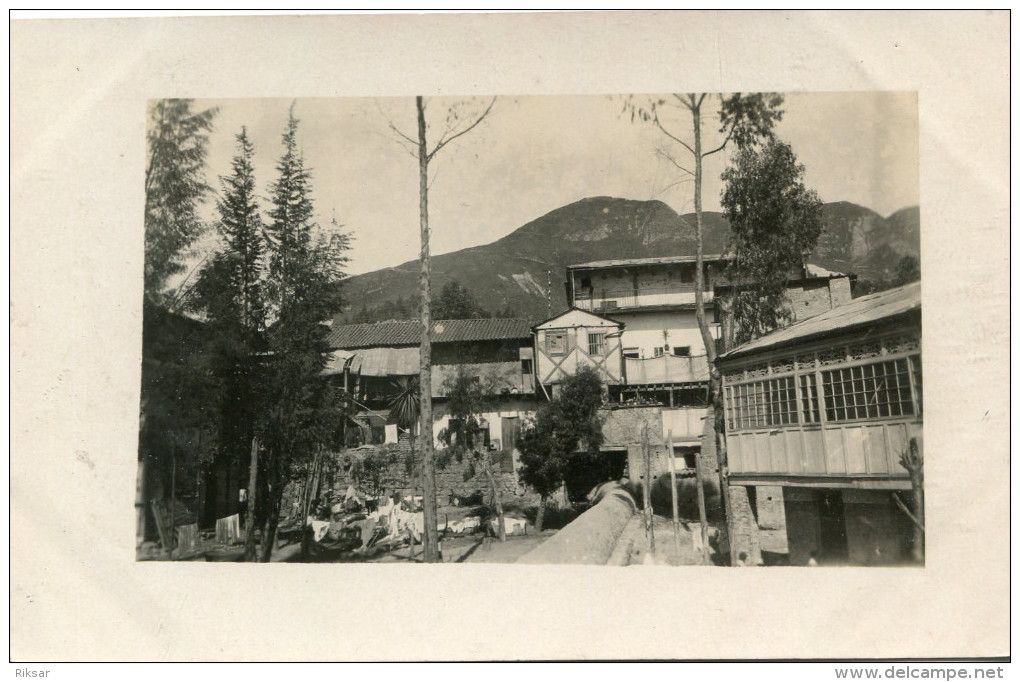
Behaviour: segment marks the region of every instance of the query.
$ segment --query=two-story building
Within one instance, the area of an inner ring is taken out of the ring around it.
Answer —
[[[923,454],[922,421],[921,308],[920,282],[856,299],[721,354],[716,361],[724,381],[726,438],[728,453],[733,553],[742,552],[755,564],[761,552],[760,530],[779,533],[791,564],[806,565],[812,557],[821,564],[886,565],[906,562],[912,554],[915,528],[905,510],[913,508],[912,481],[899,459],[914,443]]]
[[[432,395],[434,399],[434,435],[437,447],[439,433],[449,425],[449,415],[445,413],[445,401],[450,380],[461,369],[493,390],[493,410],[483,416],[483,441],[493,449],[511,451],[522,419],[533,414],[536,407],[532,321],[523,319],[435,320],[432,332]],[[414,319],[365,324],[335,325],[328,339],[332,352],[326,369],[360,408],[356,419],[366,427],[363,442],[390,442],[399,437],[394,419],[390,417],[390,403],[407,383],[419,377],[421,324]]]

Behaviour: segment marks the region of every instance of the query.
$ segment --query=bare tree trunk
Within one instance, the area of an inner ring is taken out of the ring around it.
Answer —
[[[279,494],[275,490],[270,493],[270,506],[264,526],[260,561],[265,563],[270,561],[276,545],[276,536],[279,522],[280,504]]]
[[[708,534],[707,517],[705,497],[705,486],[704,475],[701,456],[699,451],[695,464],[700,530],[703,556],[703,560],[706,565],[710,563],[710,556],[708,542]]]
[[[715,366],[716,354],[715,342],[708,326],[705,311],[703,290],[705,286],[704,275],[704,232],[702,198],[703,172],[703,155],[700,108],[705,96],[690,94],[689,97],[694,133],[695,187],[696,242],[697,248],[695,282],[695,307],[696,317],[705,347],[707,363],[709,367],[709,404],[714,406],[714,427],[719,470],[720,492],[723,505],[723,515],[728,521],[730,506],[728,480],[728,464],[723,427],[723,420],[721,406],[721,377]]]
[[[302,561],[308,561],[310,556],[312,536],[308,522],[308,518],[312,511],[311,506],[313,500],[317,497],[320,481],[323,452],[319,450],[314,458],[311,469],[308,473],[302,502],[301,532],[301,555]]]
[[[680,527],[678,509],[677,480],[673,443],[672,430],[670,429],[667,436],[667,444],[668,450],[667,455],[670,468],[672,513],[674,544],[674,548],[678,564],[681,558],[680,545]]]
[[[276,544],[276,533],[279,521],[280,507],[282,500],[282,492],[281,477],[273,460],[272,453],[270,453],[266,475],[266,516],[263,526],[259,561],[265,563],[270,561]]]
[[[925,552],[924,499],[923,482],[923,456],[919,448],[916,438],[911,438],[907,450],[901,454],[900,463],[910,474],[911,484],[914,500],[914,510],[913,515],[908,514],[913,522],[914,528],[913,558],[920,563],[924,562]]]
[[[258,463],[258,438],[253,436],[250,460],[247,508],[245,523],[245,542],[244,561],[251,562],[256,561],[255,532],[256,494]]]
[[[642,444],[643,448],[644,470],[643,500],[646,529],[646,536],[648,540],[649,552],[653,559],[655,551],[654,528],[654,517],[651,504],[651,457],[647,423],[645,421],[643,431],[643,440]]]
[[[501,494],[489,462],[487,453],[481,453],[480,458],[482,462],[483,470],[491,488],[493,503],[496,509],[498,521],[498,537],[501,542],[506,542],[505,521],[501,498]]]
[[[169,538],[170,546],[166,548],[167,554],[171,555],[176,544],[176,522],[175,515],[176,511],[175,507],[176,493],[176,445],[171,444],[171,451],[172,455],[171,474],[170,509]]]
[[[439,562],[438,544],[435,466],[432,435],[431,354],[430,267],[428,204],[428,158],[424,104],[422,96],[417,96],[416,101],[418,125],[419,186],[420,190],[421,273],[420,278],[422,331],[420,350],[420,408],[424,531],[423,536],[423,560],[427,563]]]

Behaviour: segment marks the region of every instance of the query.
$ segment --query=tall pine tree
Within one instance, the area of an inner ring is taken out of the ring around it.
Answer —
[[[192,112],[193,101],[188,99],[157,100],[150,106],[147,139],[148,154],[145,179],[146,200],[144,217],[145,239],[144,281],[146,297],[150,302],[163,302],[168,279],[184,271],[186,251],[202,233],[204,226],[198,214],[199,207],[210,191],[204,177],[209,132],[217,109]]]
[[[311,174],[305,165],[297,140],[298,126],[292,107],[283,137],[284,152],[277,165],[278,178],[271,188],[270,222],[265,228],[268,250],[267,292],[269,329],[267,333],[268,359],[265,368],[265,405],[260,431],[265,448],[264,473],[258,492],[266,501],[263,535],[262,561],[269,559],[280,517],[283,486],[295,465],[312,460],[315,450],[328,444],[341,416],[329,382],[322,377],[328,353],[326,320],[341,306],[340,289],[349,237],[340,233],[324,233],[314,221],[314,207],[311,195]]]
[[[245,464],[260,410],[260,397],[258,354],[264,347],[265,317],[264,277],[265,261],[264,228],[258,204],[253,166],[254,149],[243,127],[236,139],[238,151],[232,162],[232,174],[221,178],[221,196],[217,203],[219,218],[216,225],[223,245],[200,274],[195,290],[194,303],[207,317],[219,391],[217,416],[218,436],[217,461],[222,472],[230,461]],[[246,521],[249,530],[246,551],[248,561],[254,559],[254,519],[250,514]]]

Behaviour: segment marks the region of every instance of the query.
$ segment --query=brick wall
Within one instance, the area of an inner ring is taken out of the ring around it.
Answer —
[[[848,303],[851,299],[849,277],[840,277],[838,278],[810,283],[788,289],[787,294],[791,304],[791,309],[797,321],[807,319],[826,311],[834,307]]]

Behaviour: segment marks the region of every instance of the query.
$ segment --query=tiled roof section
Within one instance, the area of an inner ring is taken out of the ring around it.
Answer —
[[[354,349],[359,348],[405,346],[417,345],[420,341],[421,324],[416,319],[375,323],[336,326],[327,338],[330,348]],[[441,320],[433,322],[432,343],[444,343],[520,339],[530,339],[533,321],[527,319],[505,318],[487,319]]]
[[[619,259],[598,261],[569,265],[567,269],[590,269],[614,267],[623,267],[647,265],[692,263],[696,262],[696,256],[685,256],[656,257],[635,259]],[[702,259],[707,262],[724,260],[723,254],[705,254]]]
[[[840,330],[874,323],[913,311],[921,308],[920,281],[900,287],[862,297],[808,319],[779,330],[731,350],[719,356],[720,361],[745,356],[762,350],[791,344]]]

